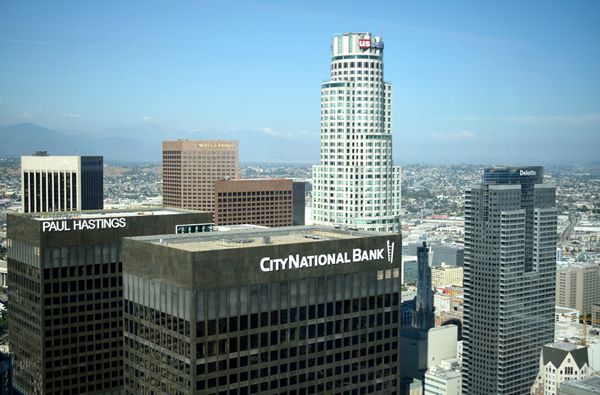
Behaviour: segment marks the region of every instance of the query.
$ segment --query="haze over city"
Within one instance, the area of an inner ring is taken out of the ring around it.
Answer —
[[[117,147],[135,147],[128,159],[159,161],[161,140],[183,138],[223,138],[240,140],[240,160],[318,162],[320,83],[329,78],[330,37],[337,32],[370,31],[386,39],[385,79],[393,83],[393,122],[394,160],[398,163],[530,163],[553,164],[585,163],[600,160],[596,149],[600,144],[600,56],[598,49],[600,3],[596,2],[505,2],[489,4],[462,2],[421,4],[405,2],[313,2],[283,3],[272,1],[233,2],[150,2],[139,3],[5,2],[0,6],[0,132],[4,140],[0,148],[6,157],[17,145],[18,133],[6,127],[21,123],[32,123],[81,140],[62,154],[103,154],[108,159],[127,159],[127,152],[116,152]],[[29,141],[16,156],[36,150]],[[111,149],[86,153],[103,144]]]

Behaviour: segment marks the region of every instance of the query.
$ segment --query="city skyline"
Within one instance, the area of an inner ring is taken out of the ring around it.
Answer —
[[[386,39],[386,78],[395,83],[394,120],[395,160],[399,163],[513,163],[520,162],[557,163],[598,161],[594,147],[600,143],[600,99],[599,58],[594,50],[599,28],[594,20],[599,4],[584,1],[576,5],[529,3],[516,8],[514,3],[472,6],[465,3],[424,5],[393,4],[365,7],[357,3],[284,5],[271,2],[231,2],[224,5],[202,2],[165,6],[157,3],[95,6],[65,3],[57,5],[3,4],[0,19],[0,52],[5,60],[0,68],[0,126],[29,121],[62,132],[99,137],[127,137],[137,139],[208,138],[256,135],[264,137],[260,142],[285,151],[284,146],[298,146],[298,157],[317,162],[319,126],[319,85],[328,69],[329,37],[343,31],[370,31]],[[261,148],[250,145],[248,153]]]

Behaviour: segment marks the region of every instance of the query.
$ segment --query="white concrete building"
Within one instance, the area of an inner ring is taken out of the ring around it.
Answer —
[[[555,306],[555,322],[579,322],[579,314],[580,316],[579,310],[571,308],[559,306]]]
[[[427,370],[425,374],[424,387],[424,395],[460,395],[462,391],[462,381],[460,363],[455,359],[442,360],[440,364]]]
[[[331,79],[321,84],[321,141],[320,164],[313,167],[312,213],[315,225],[337,225],[366,230],[387,231],[399,231],[401,168],[392,164],[392,95],[391,84],[384,81],[383,39],[367,33],[346,33],[334,37],[332,47]]]
[[[580,380],[589,376],[590,372],[587,349],[586,347],[574,343],[560,342],[556,342],[543,346],[540,357],[540,367],[538,375],[531,389],[531,395],[555,395],[559,394],[560,382],[572,380]]]

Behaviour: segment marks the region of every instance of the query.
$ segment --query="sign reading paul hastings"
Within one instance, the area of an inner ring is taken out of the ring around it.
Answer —
[[[126,218],[118,217],[113,218],[101,218],[79,219],[65,219],[44,221],[42,225],[42,232],[59,232],[76,230],[95,230],[112,229],[125,228],[127,224]]]
[[[394,249],[395,242],[388,240],[384,248],[365,250],[359,248],[355,248],[350,252],[343,252],[303,256],[299,254],[291,254],[285,258],[272,259],[271,257],[265,257],[260,260],[260,267],[261,271],[266,272],[307,268],[312,267],[350,263],[354,263],[367,262],[387,259],[387,262],[393,263]]]

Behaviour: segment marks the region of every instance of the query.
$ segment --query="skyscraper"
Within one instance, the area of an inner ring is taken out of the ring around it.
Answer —
[[[332,50],[331,79],[321,84],[321,164],[313,167],[313,194],[312,211],[315,224],[339,225],[366,230],[397,231],[399,227],[400,201],[400,166],[393,166],[392,155],[392,97],[391,84],[384,81],[383,50],[384,46],[382,38],[366,33],[346,33],[333,38]]]
[[[464,332],[463,373],[465,394],[521,394],[528,393],[537,375],[539,354],[543,345],[554,340],[554,313],[556,250],[556,227],[555,186],[543,183],[543,167],[495,167],[485,169],[482,184],[465,190]]]
[[[201,228],[212,220],[210,213],[195,212],[170,209],[148,209],[132,211],[123,210],[62,213],[7,214],[8,258],[8,293],[10,301],[9,341],[14,357],[14,384],[19,394],[106,394],[120,393],[123,384],[122,269],[121,245],[123,237],[171,233],[175,234],[180,226],[190,227],[194,224]]]
[[[435,326],[432,285],[432,271],[430,263],[429,249],[424,241],[423,245],[417,248],[418,278],[417,284],[416,309],[413,319],[413,327],[425,331]]]
[[[103,156],[48,156],[45,151],[39,151],[34,156],[21,156],[22,212],[41,212],[91,210],[103,208]]]
[[[176,141],[163,141],[163,204],[167,207],[174,207],[214,212],[214,182],[218,180],[239,178],[238,141],[220,141],[176,140]]]
[[[399,351],[400,255],[401,235],[351,231],[322,227],[290,227],[274,229],[237,230],[218,234],[206,234],[128,238],[123,243],[124,270],[125,394],[175,393],[180,394],[368,394],[396,394],[398,386]]]

